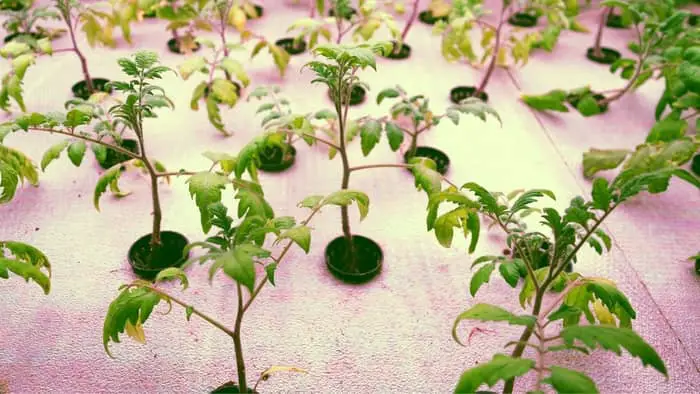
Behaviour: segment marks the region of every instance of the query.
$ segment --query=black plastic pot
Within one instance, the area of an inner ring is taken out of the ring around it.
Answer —
[[[628,25],[624,24],[624,22],[622,16],[618,14],[608,14],[606,21],[606,26],[610,28],[621,29],[625,29],[629,27]]]
[[[691,170],[694,174],[700,177],[700,154],[696,154],[692,159]]]
[[[412,157],[423,157],[428,158],[432,160],[436,163],[437,167],[437,172],[443,175],[447,173],[450,164],[450,160],[448,156],[443,152],[435,148],[422,146],[418,146],[415,153]],[[407,164],[410,159],[411,157],[408,152],[404,153],[404,160]]]
[[[257,19],[261,18],[264,14],[264,8],[260,5],[254,5],[254,9],[256,10],[257,17],[249,18],[252,19]]]
[[[432,12],[430,10],[426,10],[419,13],[418,19],[422,22],[429,25],[433,25],[439,21],[443,21],[446,22],[448,21],[448,17],[447,15],[438,17],[433,16]]]
[[[14,40],[22,42],[27,40],[28,39],[41,40],[39,39],[45,38],[45,36],[41,34],[35,33],[14,33],[9,35],[8,35],[4,38],[4,42],[7,43]]]
[[[307,48],[307,44],[304,40],[300,40],[295,44],[295,38],[284,38],[276,41],[275,45],[282,47],[288,54],[293,55],[297,55],[305,52]]]
[[[367,282],[380,273],[383,262],[383,253],[381,247],[375,242],[369,238],[353,234],[352,239],[356,255],[355,259],[356,263],[353,268],[348,251],[348,245],[344,236],[337,237],[328,244],[325,250],[325,261],[327,267],[335,277],[344,282],[358,284]]]
[[[402,43],[400,47],[397,51],[398,42],[392,41],[393,46],[391,52],[385,55],[382,55],[382,57],[398,60],[406,59],[410,57],[412,49],[408,44]]]
[[[183,54],[183,52],[181,51],[176,39],[172,38],[173,39],[168,40],[167,45],[169,50],[174,53],[179,54]],[[201,45],[200,44],[196,42],[194,48],[190,51],[192,52],[196,52],[200,50],[201,49]]]
[[[698,22],[699,15],[697,14],[693,14],[688,17],[687,22],[689,26],[697,26]]]
[[[161,244],[157,249],[152,249],[150,243],[152,234],[148,234],[138,239],[130,248],[128,254],[128,260],[135,274],[141,278],[149,280],[153,280],[159,272],[167,268],[174,267],[180,267],[186,260],[186,256],[183,255],[183,251],[189,242],[185,236],[179,233],[170,231],[163,231],[161,234]]]
[[[276,145],[264,149],[266,150],[260,154],[260,164],[259,169],[266,172],[281,172],[286,170],[292,166],[295,162],[296,150],[293,146],[285,144],[284,149]]]
[[[351,10],[346,14],[341,17],[346,20],[351,20],[353,16],[355,16],[357,14],[357,10],[355,8],[351,8]],[[335,16],[335,9],[332,7],[331,7],[328,12],[328,16],[333,17]]]
[[[513,15],[508,19],[508,23],[514,26],[523,27],[527,28],[536,26],[538,21],[538,16],[530,13],[524,12],[518,12]]]
[[[29,5],[26,1],[18,0],[7,0],[3,1],[0,1],[0,10],[15,11],[20,11],[25,9],[29,7]]]
[[[450,99],[453,103],[458,104],[466,98],[473,97],[477,89],[473,86],[459,86],[454,88],[450,92]],[[480,92],[477,97],[486,103],[488,100],[488,94],[485,92]]]
[[[98,160],[98,164],[104,169],[108,169],[120,163],[127,161],[131,159],[130,157],[122,153],[116,151],[112,149],[106,149],[106,158],[102,161]],[[139,154],[139,150],[138,141],[131,139],[122,139],[120,146],[125,149],[136,154]]]
[[[587,48],[586,56],[588,59],[597,63],[609,65],[620,59],[621,55],[619,51],[609,48],[605,47],[601,47],[602,57],[596,56],[594,47]]]
[[[241,393],[240,389],[237,384],[231,381],[226,383],[225,383],[212,391],[212,394],[227,393],[244,394],[242,393]],[[248,392],[250,394],[258,394],[258,392],[251,389],[249,389]]]
[[[78,98],[85,100],[89,99],[91,94],[88,89],[87,83],[83,80],[73,85],[72,88],[73,95]],[[98,78],[93,78],[91,79],[94,89],[99,92],[109,93],[113,92],[111,88],[106,85],[110,82],[108,79]]]
[[[578,105],[582,97],[582,96],[573,95],[569,95],[567,98],[567,102],[571,105],[576,109],[578,110]],[[598,101],[605,99],[605,96],[601,94],[593,94],[593,97]],[[609,106],[610,105],[606,104],[601,107],[600,105],[600,112],[605,113],[609,108]]]
[[[351,106],[358,105],[364,102],[366,97],[366,92],[364,88],[356,84],[351,92],[349,105]],[[331,100],[334,100],[329,89],[328,95]]]

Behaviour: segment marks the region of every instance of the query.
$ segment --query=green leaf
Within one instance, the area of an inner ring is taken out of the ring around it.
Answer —
[[[695,93],[700,94],[700,66],[693,64],[689,62],[682,62],[678,68],[678,76],[685,86],[691,91]]]
[[[647,137],[646,142],[650,143],[662,141],[667,142],[681,138],[686,134],[688,123],[684,120],[667,117],[657,122],[650,131]]]
[[[470,293],[472,297],[474,297],[482,285],[489,282],[491,275],[495,268],[495,263],[491,262],[483,265],[480,268],[474,275],[471,280],[470,285]]]
[[[303,225],[301,225],[285,231],[279,235],[278,239],[276,243],[284,239],[290,239],[306,252],[308,255],[310,247],[311,239],[310,227]]]
[[[580,99],[577,104],[576,108],[582,115],[586,117],[596,115],[602,113],[602,111],[597,101],[592,94],[587,94]]]
[[[86,150],[86,145],[84,141],[73,141],[68,147],[68,156],[71,162],[77,167],[81,164],[85,154]]]
[[[362,125],[361,130],[361,146],[363,155],[367,156],[376,145],[379,141],[381,136],[381,123],[375,120],[369,120]]]
[[[194,308],[191,306],[187,306],[185,309],[186,317],[187,321],[190,321],[192,315],[194,311]]]
[[[625,159],[630,152],[626,150],[604,150],[592,148],[583,154],[583,172],[585,177],[591,177],[600,171],[613,169],[619,166]]]
[[[626,314],[625,316],[633,319],[636,318],[636,313],[626,296],[616,287],[607,281],[597,280],[591,279],[591,282],[587,284],[587,289],[592,293],[611,311],[619,311],[615,314],[622,312]]]
[[[395,98],[400,96],[400,94],[398,90],[394,88],[388,88],[383,90],[378,93],[376,101],[378,105],[386,98]]]
[[[605,211],[609,208],[613,196],[612,195],[607,180],[603,178],[597,178],[593,183],[592,193],[593,207],[600,210]]]
[[[501,119],[497,112],[490,106],[480,99],[474,97],[470,97],[460,102],[458,105],[451,106],[450,109],[453,109],[463,114],[470,114],[475,116],[485,122],[487,118],[485,116],[490,115],[497,119],[501,123],[502,123]],[[453,121],[454,123],[456,124],[458,123]]]
[[[121,292],[117,298],[110,303],[104,322],[103,329],[103,345],[106,353],[113,358],[108,346],[110,341],[120,343],[119,333],[124,333],[128,325],[132,327],[140,326],[145,323],[156,305],[161,301],[161,296],[145,287],[128,287]]]
[[[10,241],[0,241],[0,278],[9,279],[9,271],[21,277],[27,281],[31,280],[38,284],[43,290],[45,294],[49,294],[50,288],[51,265],[47,257],[38,249],[30,245],[18,242]],[[46,269],[47,274],[40,270]]]
[[[220,264],[225,274],[239,283],[245,286],[251,293],[254,291],[256,275],[254,257],[270,257],[270,252],[252,244],[237,245],[234,250],[230,250],[220,255],[217,259],[217,264]]]
[[[537,110],[544,111],[548,110],[562,112],[568,112],[569,110],[565,103],[568,95],[566,91],[562,90],[554,90],[541,95],[523,95],[521,98],[523,102],[532,108]]]
[[[360,220],[362,220],[367,216],[369,209],[369,197],[363,192],[352,190],[340,190],[329,195],[322,201],[321,205],[323,206],[327,205],[348,206],[354,201],[358,207],[360,215]]]
[[[230,74],[234,76],[246,87],[250,84],[250,79],[244,69],[242,64],[235,60],[229,58],[225,58],[221,61],[220,66],[221,68]]]
[[[237,103],[239,97],[237,87],[230,81],[223,79],[216,79],[212,82],[211,89],[211,94],[216,98],[218,102],[226,104],[232,107]]]
[[[503,263],[499,265],[499,271],[504,280],[512,287],[515,288],[517,285],[520,278],[520,272],[516,264],[512,263]]]
[[[274,286],[276,285],[275,282],[275,273],[277,269],[278,265],[277,263],[271,263],[267,265],[266,264],[265,269],[267,278],[270,283]]]
[[[69,140],[64,140],[52,146],[45,152],[43,156],[40,164],[42,171],[45,171],[46,167],[53,161],[59,158],[61,153],[65,150],[68,146],[70,142]]]
[[[476,320],[484,322],[507,322],[512,325],[533,326],[537,320],[535,316],[529,315],[515,315],[505,309],[489,304],[479,303],[460,314],[456,319],[453,325],[452,333],[453,337],[458,343],[462,344],[459,339],[457,333],[457,326],[464,320]]]
[[[180,281],[183,290],[187,289],[189,285],[188,279],[186,274],[181,268],[175,267],[169,267],[159,272],[153,281],[157,283],[159,282],[168,281],[176,279]]]
[[[190,197],[194,197],[195,202],[200,212],[202,231],[207,234],[211,228],[211,213],[208,209],[210,205],[221,201],[222,193],[229,181],[225,176],[210,172],[200,172],[191,176],[186,182],[189,186]]]
[[[556,366],[551,366],[551,375],[544,381],[549,384],[559,393],[599,393],[594,381],[583,373]]]
[[[189,58],[184,62],[177,67],[180,74],[183,79],[186,80],[195,72],[199,71],[207,66],[206,59],[202,56],[193,56]]]
[[[387,122],[385,125],[385,131],[388,139],[389,145],[392,151],[397,151],[403,142],[404,140],[404,134],[401,128],[392,122]]]
[[[464,372],[461,376],[455,389],[455,393],[475,393],[481,385],[486,384],[491,388],[498,382],[502,380],[506,381],[525,374],[535,367],[535,361],[521,358],[514,358],[500,354],[496,354],[491,361],[479,365]]]
[[[667,371],[664,363],[654,349],[632,330],[627,328],[620,328],[612,326],[603,326],[591,325],[581,326],[575,325],[566,327],[560,333],[566,345],[572,346],[578,340],[594,351],[598,344],[605,349],[612,351],[619,356],[622,348],[626,349],[632,356],[640,358],[644,366],[649,365],[667,377]]]
[[[314,209],[324,200],[324,196],[320,195],[313,195],[305,198],[297,205],[300,207],[305,208]]]
[[[27,180],[34,186],[38,185],[38,175],[34,165],[28,157],[19,151],[12,149],[0,144],[0,186],[2,191],[0,194],[0,204],[10,201],[14,196],[19,183]]]
[[[109,186],[117,182],[121,175],[121,165],[116,165],[104,172],[100,178],[99,178],[94,191],[93,202],[96,210],[100,211],[99,202],[101,197],[106,191]]]
[[[239,218],[246,216],[259,216],[263,218],[269,219],[274,217],[274,211],[265,198],[261,188],[256,183],[254,187],[239,189],[235,197],[235,199],[239,200],[237,213]]]
[[[442,175],[436,170],[437,164],[432,160],[425,157],[413,157],[407,162],[412,166],[411,169],[415,178],[415,185],[419,190],[422,189],[429,195],[438,192],[442,189]]]

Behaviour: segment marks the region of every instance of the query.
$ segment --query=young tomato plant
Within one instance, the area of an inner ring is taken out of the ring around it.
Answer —
[[[213,51],[213,55],[209,58],[194,54],[178,67],[181,77],[187,81],[193,73],[202,73],[206,78],[196,86],[191,99],[191,106],[192,110],[198,110],[200,101],[205,102],[209,121],[219,132],[226,136],[233,135],[226,130],[221,116],[220,105],[226,105],[230,108],[234,107],[239,99],[243,88],[248,87],[250,80],[241,63],[229,57],[230,50],[238,47],[229,43],[224,47],[216,48],[211,41],[198,39],[197,41]],[[217,77],[217,72],[221,74]]]
[[[0,278],[5,279],[9,279],[10,273],[20,276],[28,282],[31,280],[41,287],[45,294],[49,294],[50,290],[51,265],[47,257],[41,251],[34,247],[24,243],[13,241],[4,241],[0,240]]]
[[[447,118],[458,126],[461,114],[470,114],[479,117],[482,121],[486,121],[486,114],[491,115],[500,121],[499,115],[490,107],[482,101],[475,98],[469,98],[460,103],[449,107],[444,114],[436,114],[429,108],[429,100],[423,95],[409,96],[401,86],[382,90],[377,96],[377,104],[381,104],[386,99],[396,99],[395,103],[390,107],[388,115],[379,119],[386,133],[392,149],[396,150],[404,141],[406,135],[410,140],[409,145],[404,154],[404,161],[408,164],[413,157],[425,157],[430,159],[436,164],[438,172],[444,175],[448,170],[450,161],[448,156],[443,152],[435,148],[417,145],[419,136],[437,126],[443,118]]]
[[[311,114],[301,114],[293,113],[289,100],[279,95],[281,89],[277,86],[264,86],[256,88],[249,96],[248,100],[253,98],[260,99],[267,99],[267,101],[259,106],[255,113],[263,115],[262,125],[264,133],[250,142],[243,150],[247,160],[252,160],[258,169],[268,172],[281,172],[291,167],[294,163],[296,155],[296,149],[293,145],[301,139],[310,145],[314,144],[316,127],[311,123]]]
[[[138,240],[130,250],[129,257],[135,270],[142,272],[144,276],[155,274],[148,269],[152,266],[161,267],[175,265],[182,261],[182,250],[188,241],[178,233],[161,231],[162,214],[158,184],[159,179],[171,175],[166,172],[164,166],[147,155],[143,125],[143,119],[156,117],[155,110],[162,107],[172,107],[172,103],[161,88],[150,82],[161,78],[164,73],[172,70],[159,64],[157,55],[153,52],[143,51],[135,54],[132,59],[121,58],[118,62],[124,73],[133,79],[127,82],[111,82],[112,87],[126,95],[125,101],[110,108],[109,113],[111,117],[127,127],[135,136],[138,142],[138,152],[133,152],[109,141],[100,122],[91,131],[88,127],[96,117],[92,106],[84,105],[75,106],[66,113],[32,114],[24,115],[8,123],[2,125],[0,135],[19,130],[60,135],[71,137],[51,147],[43,156],[41,166],[43,170],[65,150],[74,165],[79,166],[83,161],[87,143],[97,144],[131,158],[134,165],[144,169],[150,180],[153,211],[152,232]],[[126,194],[119,189],[118,182],[122,172],[123,164],[118,164],[106,171],[97,182],[94,194],[94,205],[99,211],[99,200],[108,188],[118,197]],[[36,178],[25,170],[24,177],[31,181]]]
[[[569,104],[584,116],[591,116],[604,113],[610,105],[641,86],[653,77],[671,73],[681,65],[677,57],[678,51],[675,47],[677,42],[697,41],[694,33],[685,28],[684,21],[690,16],[688,12],[675,10],[669,5],[661,7],[664,3],[658,3],[653,6],[642,0],[627,2],[609,0],[603,3],[624,7],[634,18],[634,30],[636,38],[631,47],[636,54],[636,59],[620,58],[611,65],[611,72],[621,71],[621,76],[628,81],[623,87],[607,91],[594,91],[588,86],[567,91],[556,89],[541,95],[522,95],[522,101],[536,110],[545,111],[569,112],[569,108],[564,104]],[[690,75],[686,74],[688,79],[693,79]]]
[[[549,384],[556,392],[598,392],[595,382],[584,373],[549,364],[547,358],[553,352],[577,350],[587,354],[599,346],[620,354],[620,347],[666,376],[666,366],[653,348],[631,329],[632,320],[636,318],[636,313],[628,299],[613,282],[605,278],[587,277],[575,272],[565,272],[577,259],[579,251],[587,244],[600,254],[612,247],[610,238],[600,226],[619,205],[644,191],[655,192],[659,185],[675,175],[683,179],[689,175],[683,170],[668,168],[648,170],[636,168],[623,171],[610,183],[602,177],[594,181],[591,201],[576,196],[564,212],[549,208],[540,209],[532,206],[543,197],[555,198],[551,192],[544,190],[520,191],[512,196],[513,202],[505,205],[499,198],[500,194],[493,193],[474,183],[467,183],[461,188],[468,190],[469,195],[453,187],[429,195],[428,224],[445,247],[451,244],[454,226],[460,228],[462,222],[468,223],[466,235],[471,235],[470,254],[474,250],[480,230],[478,214],[485,216],[506,234],[506,246],[513,251],[514,258],[507,256],[481,256],[471,264],[479,267],[470,284],[470,292],[473,297],[496,269],[511,287],[516,287],[522,274],[527,277],[518,297],[522,307],[531,306],[530,314],[514,314],[497,305],[476,304],[459,315],[454,323],[453,336],[460,344],[458,329],[464,320],[484,322],[506,322],[524,327],[521,337],[505,345],[515,347],[510,355],[497,354],[489,361],[464,372],[457,383],[456,392],[473,392],[483,385],[493,386],[501,380],[505,381],[504,393],[513,393],[515,378],[535,372],[534,387],[521,391],[540,392]],[[523,216],[539,211],[543,231],[529,230],[523,223]],[[455,203],[458,207],[439,216],[439,207],[446,202]],[[535,359],[522,358],[526,346],[535,349]],[[554,334],[552,323],[561,323],[564,327]],[[555,297],[544,297],[554,291]],[[582,317],[589,324],[582,324]]]
[[[506,22],[520,10],[519,3],[508,0],[503,1],[495,25],[488,22],[483,18],[489,13],[484,8],[482,0],[454,0],[449,18],[449,22],[443,21],[438,22],[434,29],[434,34],[441,35],[442,39],[441,49],[443,57],[448,61],[453,62],[464,59],[473,64],[485,65],[486,69],[479,84],[475,86],[460,86],[453,89],[450,94],[451,99],[455,104],[468,97],[476,97],[485,101],[489,100],[486,89],[497,66],[506,68],[511,65],[509,56],[512,60],[512,65],[526,65],[533,45],[539,42],[540,38],[539,33],[533,32],[523,34],[522,37],[513,30],[506,27]],[[552,25],[568,27],[568,20],[564,14],[564,6],[562,1],[534,0],[529,2],[529,7],[545,14]],[[475,26],[481,28],[481,39],[480,44],[484,53],[479,57],[475,52],[470,40],[472,30]]]
[[[45,38],[53,39],[58,37],[66,30],[42,26],[38,24],[45,21],[57,20],[60,19],[59,13],[47,6],[33,7],[15,11],[4,11],[2,12],[6,17],[2,25],[8,34],[4,39],[4,43],[14,40],[30,41]]]
[[[169,50],[174,53],[183,54],[187,54],[199,50],[200,46],[197,42],[195,35],[196,30],[212,31],[212,27],[206,16],[206,10],[207,2],[195,0],[174,0],[159,4],[155,7],[156,17],[169,21],[165,29],[171,32],[172,37],[167,43]]]
[[[357,135],[361,136],[362,155],[368,155],[379,142],[383,130],[382,123],[376,119],[364,118],[358,122],[348,122],[349,100],[353,87],[362,83],[357,76],[358,72],[368,67],[376,69],[375,54],[388,52],[391,47],[390,42],[376,45],[362,44],[356,46],[336,45],[320,45],[315,48],[314,53],[326,61],[313,61],[306,64],[317,76],[311,83],[322,83],[328,87],[334,104],[334,111],[320,111],[314,116],[318,119],[326,120],[330,126],[327,132],[334,140],[317,137],[312,139],[330,147],[329,155],[332,159],[337,154],[341,157],[343,171],[341,189],[345,191],[349,190],[351,173],[361,170],[375,168],[413,168],[418,186],[430,190],[440,183],[441,175],[435,171],[435,163],[430,163],[426,160],[417,160],[408,165],[394,164],[378,164],[351,167],[348,156],[347,144]],[[347,206],[342,206],[341,211],[342,235],[329,243],[325,252],[327,265],[333,274],[342,280],[353,283],[365,282],[376,276],[381,269],[384,254],[377,243],[368,238],[353,234],[350,228],[349,215]],[[360,218],[364,219],[368,212],[369,200],[358,197],[356,201],[360,212]],[[399,149],[397,145],[392,145],[393,150]]]
[[[188,181],[191,193],[201,210],[203,231],[208,234],[213,226],[217,232],[204,241],[191,244],[186,249],[202,248],[205,253],[188,261],[188,265],[192,263],[210,264],[209,273],[210,282],[219,271],[236,284],[237,301],[235,315],[230,325],[203,312],[197,307],[177,298],[168,290],[158,287],[159,282],[174,279],[180,280],[184,291],[189,285],[187,276],[181,268],[170,268],[161,272],[155,279],[155,283],[140,280],[121,287],[121,292],[110,305],[104,322],[103,333],[103,342],[106,352],[111,356],[109,342],[120,342],[119,334],[124,333],[141,342],[145,342],[144,326],[154,307],[162,301],[170,305],[174,303],[183,308],[188,321],[193,315],[202,319],[230,337],[233,341],[237,380],[219,388],[242,393],[257,392],[258,384],[277,371],[306,372],[296,367],[273,366],[263,372],[251,387],[246,367],[241,335],[244,316],[268,283],[275,285],[275,272],[285,260],[292,245],[296,244],[308,254],[311,241],[310,220],[326,205],[348,204],[355,198],[367,199],[360,194],[352,194],[347,191],[340,191],[327,196],[312,196],[301,201],[300,206],[311,209],[310,214],[298,224],[293,216],[276,217],[272,208],[265,199],[261,186],[256,183],[240,179],[238,175],[232,180],[228,174],[220,172],[201,172],[193,175]],[[222,193],[228,184],[232,184],[238,201],[237,218],[229,216],[227,207],[221,203]],[[271,247],[285,243],[279,251],[264,246],[268,240],[272,240]],[[241,164],[230,157],[223,161],[231,161],[236,168]],[[260,264],[261,270],[255,268]]]

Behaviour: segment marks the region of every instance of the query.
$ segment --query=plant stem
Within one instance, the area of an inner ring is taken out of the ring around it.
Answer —
[[[401,42],[404,43],[408,33],[412,27],[417,17],[420,0],[414,0],[412,7],[412,11],[403,30],[401,34]]]
[[[511,355],[513,358],[517,358],[521,357],[528,342],[534,331],[534,326],[527,326],[520,337],[516,346]],[[541,308],[546,287],[545,285],[537,291],[531,315],[538,316]],[[511,394],[513,391],[515,379],[513,378],[505,382],[503,393],[506,394]]]
[[[83,140],[89,142],[98,144],[106,147],[120,153],[125,155],[133,159],[141,160],[141,156],[136,154],[121,147],[120,146],[111,144],[106,142],[82,135],[73,133],[66,131],[45,128],[35,127],[28,128],[31,130],[43,132],[51,134],[55,133],[72,137]]]
[[[602,38],[605,25],[609,14],[611,14],[613,10],[611,7],[606,7],[601,11],[598,29],[596,35],[594,45],[594,55],[597,57],[602,57],[603,55],[601,50]]]
[[[343,79],[345,72],[341,67],[339,74],[338,89],[335,106],[339,121],[339,151],[343,167],[343,173],[341,185],[341,190],[347,190],[349,186],[350,176],[351,172],[347,153],[346,144],[345,131],[347,116],[347,108],[349,107],[350,95],[352,89],[352,85],[348,86]],[[351,266],[355,266],[355,258],[356,256],[349,221],[348,205],[345,205],[341,207],[342,230],[346,241],[349,254],[351,261]],[[336,17],[340,18],[339,14],[336,11]],[[346,106],[343,112],[342,105]],[[347,97],[342,97],[345,92]],[[345,98],[345,102],[343,102],[343,98]]]
[[[233,334],[233,338],[235,350],[236,362],[239,390],[242,393],[248,393],[248,389],[247,385],[246,376],[245,364],[242,351],[241,334],[241,325],[244,312],[241,285],[240,283],[236,283],[238,297],[237,312]]]
[[[90,94],[94,93],[95,91],[94,85],[88,69],[87,62],[85,57],[79,48],[76,39],[74,29],[72,22],[71,7],[67,1],[63,3],[63,7],[59,7],[64,20],[68,28],[69,35],[73,46],[73,51],[75,52],[79,59],[86,84],[87,89]]]
[[[496,29],[495,36],[494,50],[491,59],[490,63],[485,74],[476,90],[472,96],[476,97],[484,91],[495,69],[498,57],[499,52],[501,47],[501,32],[506,20],[508,19],[507,12],[506,12],[510,7],[510,5],[507,6],[504,4],[501,9],[501,12],[499,17],[499,21]]]
[[[641,74],[643,67],[649,51],[652,47],[647,47],[639,57],[637,66],[633,75],[629,80],[627,84],[621,89],[611,96],[601,100],[598,103],[599,106],[606,105],[617,100],[621,98],[628,92],[633,88],[638,79]]]
[[[186,309],[191,310],[192,314],[197,316],[201,318],[213,326],[219,329],[223,332],[232,337],[234,332],[232,331],[216,320],[193,307],[193,306],[186,303],[153,286],[148,286],[149,290],[162,296],[166,299],[176,303]]]

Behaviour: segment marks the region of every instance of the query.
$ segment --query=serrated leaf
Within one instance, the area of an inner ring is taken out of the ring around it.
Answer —
[[[499,271],[504,280],[512,287],[515,288],[517,285],[520,278],[520,272],[516,265],[512,263],[501,263],[499,266]]]
[[[525,374],[535,367],[535,361],[521,358],[514,358],[500,354],[496,354],[491,361],[479,365],[464,372],[461,376],[455,389],[455,393],[475,393],[483,383],[491,387],[501,380],[505,381]]]
[[[390,147],[392,151],[397,151],[403,142],[404,140],[404,134],[402,130],[399,126],[392,122],[387,122],[385,125],[385,130]]]
[[[376,101],[378,105],[386,98],[395,98],[400,96],[400,94],[398,90],[394,88],[388,88],[383,90],[378,93]]]
[[[491,275],[495,268],[495,263],[492,262],[482,265],[479,269],[473,276],[470,282],[470,293],[472,297],[474,297],[482,285],[489,282]]]
[[[367,215],[369,211],[369,197],[363,192],[352,190],[340,190],[328,195],[321,203],[321,205],[326,205],[349,206],[353,201],[357,204],[360,215],[360,220],[363,220]]]
[[[310,227],[303,225],[301,225],[296,227],[289,229],[281,233],[278,238],[278,241],[284,239],[290,239],[295,243],[303,250],[308,254],[309,252],[311,240],[311,236]]]
[[[616,168],[623,162],[629,153],[627,150],[604,150],[593,148],[583,154],[583,172],[585,177],[591,177],[600,171]]]
[[[374,120],[369,120],[362,125],[360,130],[361,140],[361,146],[363,155],[367,156],[376,145],[379,141],[381,137],[381,125],[378,121]]]
[[[65,150],[68,146],[70,142],[69,140],[64,140],[58,143],[57,143],[52,146],[45,152],[43,156],[40,165],[43,172],[51,162],[59,158],[61,153]]]
[[[121,165],[116,165],[104,172],[97,182],[94,193],[93,199],[93,203],[96,209],[96,210],[100,211],[99,202],[102,195],[106,192],[107,188],[115,182],[117,182],[121,175]]]
[[[127,325],[136,326],[140,326],[145,323],[156,305],[161,301],[161,296],[145,287],[128,287],[121,292],[117,298],[110,303],[103,325],[103,345],[106,353],[112,358],[108,345],[110,341],[117,343],[121,342],[118,334],[126,332]]]
[[[211,221],[212,215],[208,208],[213,204],[221,201],[222,193],[229,181],[225,176],[210,172],[200,172],[191,176],[186,182],[189,186],[190,197],[194,197],[195,203],[200,210],[201,224],[203,232],[208,233],[211,228]]]
[[[163,270],[158,273],[154,280],[155,283],[173,280],[175,279],[179,280],[183,290],[187,289],[189,285],[188,279],[186,274],[181,268],[175,267],[170,267]]]
[[[254,290],[256,274],[254,258],[259,257],[270,257],[270,252],[252,244],[244,244],[237,246],[234,250],[230,250],[220,255],[217,260],[226,275],[243,285],[252,293]]]
[[[593,183],[592,193],[593,207],[600,210],[605,211],[609,208],[611,202],[613,197],[610,191],[607,180],[603,178],[597,178]]]
[[[580,341],[593,351],[599,345],[605,349],[613,352],[619,356],[622,348],[626,349],[632,356],[637,357],[642,361],[643,365],[649,365],[667,377],[667,371],[664,363],[655,350],[632,330],[627,328],[620,328],[612,326],[603,326],[591,325],[581,326],[575,325],[573,326],[565,327],[560,334],[565,343],[570,346],[574,345],[576,341]]]

